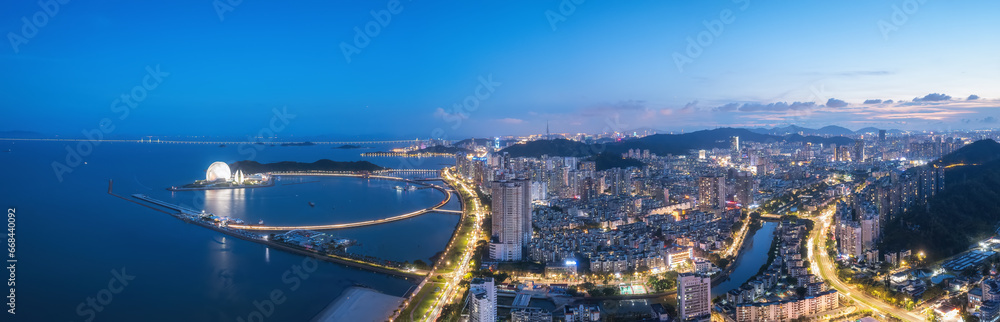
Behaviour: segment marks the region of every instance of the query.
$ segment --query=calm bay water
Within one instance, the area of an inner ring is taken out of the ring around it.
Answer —
[[[446,158],[407,159],[389,158],[360,158],[359,153],[373,150],[341,150],[329,146],[241,148],[235,146],[102,143],[71,173],[65,174],[62,183],[55,177],[51,162],[65,160],[67,142],[0,142],[0,160],[3,171],[0,199],[4,206],[17,208],[17,319],[28,321],[83,321],[92,316],[94,321],[236,321],[256,311],[268,315],[265,321],[307,321],[353,284],[362,284],[394,296],[402,296],[414,285],[412,281],[323,262],[314,267],[303,258],[182,222],[171,216],[107,195],[108,180],[113,178],[115,192],[124,195],[139,193],[253,221],[262,219],[268,224],[306,224],[348,222],[388,216],[416,210],[439,202],[443,196],[433,189],[399,193],[392,188],[400,182],[343,178],[287,178],[280,183],[320,180],[316,182],[235,192],[170,192],[163,189],[201,179],[210,162],[252,159],[259,162],[296,161],[311,162],[324,158],[340,161],[365,160],[387,167],[439,168],[453,162]],[[458,215],[433,213],[394,223],[337,231],[333,234],[358,240],[363,244],[352,251],[395,260],[425,260],[443,249],[458,219]],[[123,289],[108,293],[109,282],[116,275],[134,276]],[[105,303],[99,313],[79,305],[100,295]],[[286,299],[272,308],[263,303],[277,289]],[[444,208],[458,209],[457,201]],[[254,149],[254,155],[240,152]]]

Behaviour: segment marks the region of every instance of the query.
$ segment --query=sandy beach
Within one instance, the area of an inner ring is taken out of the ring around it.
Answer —
[[[372,289],[360,287],[351,287],[344,291],[345,292],[311,320],[317,322],[350,321],[373,321],[377,322],[386,321],[394,310],[403,302],[404,298],[384,294]]]

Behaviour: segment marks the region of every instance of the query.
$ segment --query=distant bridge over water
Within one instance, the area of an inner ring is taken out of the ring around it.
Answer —
[[[102,142],[137,143],[151,143],[155,144],[159,143],[168,144],[192,144],[231,145],[241,145],[239,144],[254,145],[258,144],[267,145],[278,145],[287,144],[298,145],[308,143],[305,141],[300,141],[296,142],[290,141],[209,141],[187,140],[172,140],[150,139],[146,138],[138,139],[102,139],[98,140],[63,138],[0,138],[0,141],[4,140],[9,141],[43,141],[66,142],[77,142],[81,141]],[[422,140],[416,139],[414,140],[391,140],[369,141],[307,141],[310,143],[318,145],[353,145],[376,144],[385,144],[412,143]]]

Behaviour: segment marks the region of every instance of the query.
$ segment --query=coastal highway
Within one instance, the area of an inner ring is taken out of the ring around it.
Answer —
[[[861,291],[841,281],[834,270],[836,266],[825,249],[825,237],[832,225],[831,220],[834,210],[828,210],[823,212],[821,216],[815,219],[814,229],[809,239],[808,256],[812,264],[812,270],[816,272],[834,288],[843,295],[852,299],[861,307],[870,309],[878,315],[888,314],[904,321],[924,321],[923,317],[917,314],[884,302]]]
[[[460,250],[462,254],[460,261],[453,267],[457,268],[447,276],[442,296],[433,302],[424,321],[435,321],[439,318],[444,306],[457,300],[462,299],[464,295],[459,288],[459,284],[463,278],[471,269],[470,263],[477,244],[474,241],[481,239],[482,232],[480,228],[484,216],[483,209],[477,194],[471,189],[467,183],[463,182],[458,178],[452,177],[451,172],[446,170],[444,176],[456,190],[461,189],[465,194],[471,197],[463,203],[467,206],[471,206],[472,216],[475,216],[475,230],[467,236],[455,236],[455,238],[467,238],[471,241],[467,243],[465,248]],[[429,276],[435,276],[437,268],[444,265],[436,265],[435,271],[432,271]],[[456,191],[457,194],[461,196],[460,192]],[[452,243],[456,242],[453,238]],[[442,259],[446,257],[442,255]]]

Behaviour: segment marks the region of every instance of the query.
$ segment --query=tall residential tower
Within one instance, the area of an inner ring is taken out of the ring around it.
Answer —
[[[530,181],[517,178],[516,180],[508,180],[494,181],[490,183],[492,202],[491,208],[492,218],[492,240],[490,244],[490,252],[491,258],[501,261],[518,261],[522,259],[522,249],[530,242],[532,233]]]

